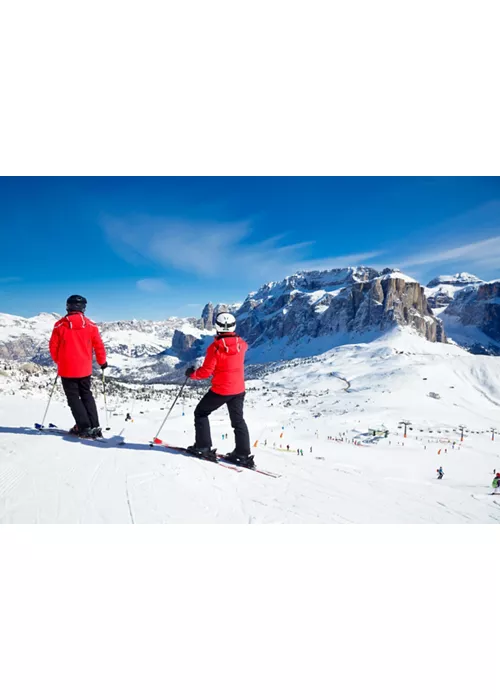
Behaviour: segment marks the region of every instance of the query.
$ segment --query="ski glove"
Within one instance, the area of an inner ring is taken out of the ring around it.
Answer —
[[[106,361],[104,364],[100,365],[100,366],[103,371],[108,367],[108,363]]]
[[[188,367],[185,372],[185,376],[189,378],[196,370],[197,369],[193,366],[189,367]]]

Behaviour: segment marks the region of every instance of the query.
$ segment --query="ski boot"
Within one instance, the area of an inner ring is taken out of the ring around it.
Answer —
[[[76,424],[68,431],[70,435],[78,436],[80,435],[80,431],[77,425]]]
[[[217,462],[217,457],[216,450],[212,448],[206,447],[201,448],[196,446],[197,445],[187,446],[186,450],[191,454],[199,458],[204,459],[215,462]]]
[[[91,428],[92,436],[95,438],[101,438],[103,437],[102,433],[102,429],[99,427],[94,427],[96,428]]]
[[[234,451],[224,456],[224,459],[234,464],[248,469],[255,470],[256,466],[254,462],[254,457],[251,455],[239,455]]]
[[[78,437],[82,439],[93,439],[95,438],[94,433],[94,429],[89,427],[89,428],[83,430],[78,432]]]

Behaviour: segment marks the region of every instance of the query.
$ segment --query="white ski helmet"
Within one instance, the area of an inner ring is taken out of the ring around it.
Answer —
[[[215,328],[218,333],[231,333],[235,332],[236,326],[236,320],[233,314],[226,312],[221,312],[216,316],[215,323]]]

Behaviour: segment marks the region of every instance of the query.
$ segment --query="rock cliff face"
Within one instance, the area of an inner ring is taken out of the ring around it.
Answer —
[[[179,359],[183,359],[191,353],[193,346],[199,338],[198,337],[180,330],[176,329],[173,336],[171,349],[173,353],[179,357]]]
[[[465,338],[461,344],[466,344],[472,352],[480,354],[500,354],[500,280],[488,282],[473,287],[469,287],[457,294],[452,302],[443,313],[443,318],[446,324],[453,323],[454,331]],[[485,336],[479,338],[477,331]]]
[[[432,342],[446,342],[445,336],[441,322],[435,318],[427,302],[423,287],[417,282],[398,271],[386,269],[381,273],[371,268],[360,267],[326,271],[298,273],[280,282],[265,285],[255,293],[249,295],[237,313],[238,329],[252,347],[282,339],[296,344],[300,339],[378,331],[382,332],[396,326],[408,326]]]
[[[213,304],[210,302],[205,305],[201,315],[201,319],[203,323],[203,329],[210,331],[213,329],[213,325],[214,309]]]

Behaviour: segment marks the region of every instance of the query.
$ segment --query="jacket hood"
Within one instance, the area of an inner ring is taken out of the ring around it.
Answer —
[[[217,336],[214,342],[216,346],[218,351],[225,354],[232,355],[238,354],[242,349],[242,342],[239,336],[233,335],[226,335],[222,336]]]

